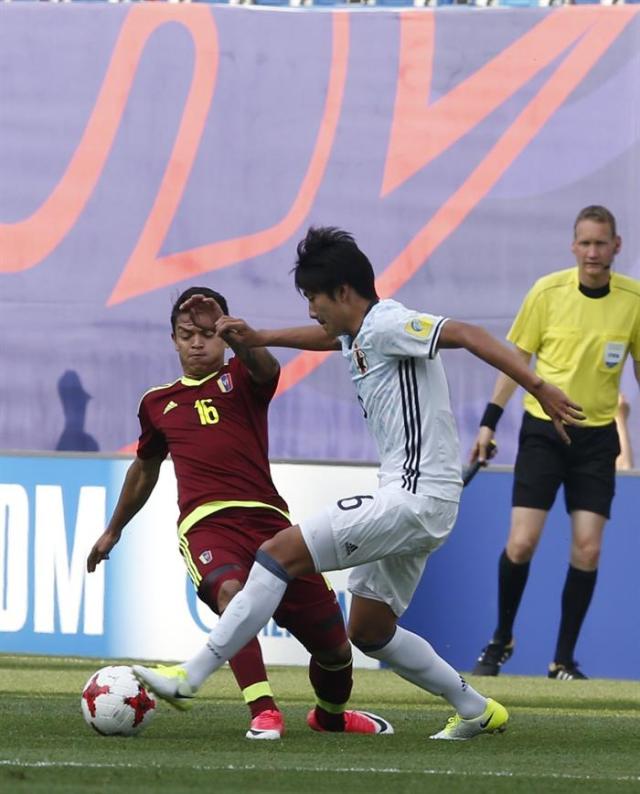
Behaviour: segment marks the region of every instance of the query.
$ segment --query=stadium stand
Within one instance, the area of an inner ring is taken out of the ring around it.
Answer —
[[[328,6],[356,8],[369,8],[373,6],[388,8],[419,7],[449,7],[456,6],[486,8],[494,7],[507,8],[525,8],[567,5],[612,5],[639,4],[640,0],[154,0],[160,2],[180,3],[185,2],[202,2],[210,4],[233,5],[252,5],[266,7],[324,7]],[[89,0],[93,2],[126,3],[137,2],[149,2],[153,0]],[[87,2],[87,0],[44,0],[52,3]],[[41,0],[0,0],[0,3],[26,2],[37,3]]]

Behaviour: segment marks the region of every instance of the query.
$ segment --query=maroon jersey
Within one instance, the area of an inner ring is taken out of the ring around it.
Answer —
[[[152,389],[143,396],[139,410],[141,429],[137,452],[141,459],[170,454],[175,468],[181,524],[195,509],[212,502],[259,503],[284,511],[289,509],[272,482],[268,458],[268,407],[277,385],[277,377],[267,384],[257,384],[252,380],[248,370],[238,357],[234,357],[217,372],[200,380],[183,377],[174,383]]]

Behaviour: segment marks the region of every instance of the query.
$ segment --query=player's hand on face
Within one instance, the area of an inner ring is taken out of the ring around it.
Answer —
[[[246,347],[253,347],[256,340],[256,332],[243,319],[226,316],[222,316],[216,323],[216,333],[224,339],[230,344],[240,344]]]
[[[557,432],[566,444],[571,444],[570,439],[566,431],[565,425],[579,425],[586,418],[580,406],[568,398],[562,390],[548,383],[544,383],[536,396],[543,409],[551,419]]]
[[[120,536],[106,530],[96,542],[89,553],[87,560],[87,571],[90,573],[94,572],[98,564],[104,560],[109,559],[109,554],[118,541]]]
[[[180,305],[180,310],[189,313],[193,324],[202,329],[208,331],[214,330],[217,322],[224,314],[220,306],[214,298],[199,294],[195,294],[189,298]]]
[[[487,426],[481,426],[471,451],[470,460],[471,465],[477,461],[484,465],[492,458],[494,457],[497,451],[497,446],[493,440],[494,436],[494,431]]]

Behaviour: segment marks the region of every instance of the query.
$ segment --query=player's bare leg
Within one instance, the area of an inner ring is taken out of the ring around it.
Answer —
[[[503,728],[508,718],[507,712],[501,705],[487,699],[473,689],[445,660],[438,656],[430,644],[423,638],[398,626],[396,616],[386,603],[354,595],[349,620],[349,634],[353,643],[368,655],[384,662],[400,676],[432,694],[441,696],[456,709],[456,714],[442,731],[431,737],[441,739],[466,739],[492,728],[491,732]],[[490,706],[492,716],[486,726],[482,724],[482,718]]]

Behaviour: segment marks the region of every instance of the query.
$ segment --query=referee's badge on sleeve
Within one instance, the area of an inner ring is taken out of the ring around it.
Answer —
[[[613,368],[620,364],[624,358],[625,352],[625,342],[609,342],[605,344],[604,357],[604,363],[607,368]]]
[[[433,327],[433,323],[425,317],[416,317],[405,325],[404,329],[407,334],[416,338],[423,340],[428,338]]]

